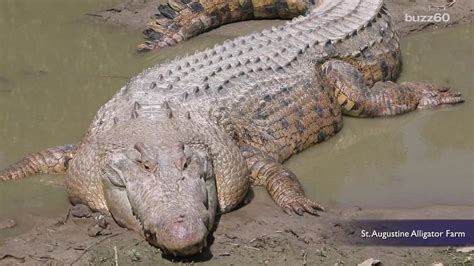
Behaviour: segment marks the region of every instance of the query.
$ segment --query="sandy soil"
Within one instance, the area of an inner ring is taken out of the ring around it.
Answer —
[[[42,264],[67,264],[82,265],[87,264],[112,265],[117,260],[119,265],[138,264],[149,265],[166,264],[174,262],[188,263],[193,262],[203,262],[213,265],[254,265],[258,264],[281,265],[353,265],[371,258],[379,260],[385,265],[397,265],[406,264],[429,265],[435,262],[452,263],[469,263],[474,254],[457,252],[456,248],[448,247],[425,248],[356,246],[347,243],[353,239],[359,237],[350,224],[349,220],[360,219],[411,219],[474,218],[474,206],[438,206],[416,209],[369,209],[353,208],[347,209],[331,208],[317,217],[308,215],[301,217],[284,215],[260,188],[248,204],[235,211],[221,217],[210,240],[210,248],[201,255],[184,259],[176,259],[165,256],[157,249],[149,245],[138,234],[118,227],[110,218],[105,218],[106,222],[99,222],[105,229],[97,225],[97,221],[104,219],[95,214],[89,218],[77,218],[71,215],[64,224],[64,217],[50,218],[36,218],[37,226],[27,233],[7,240],[0,250],[0,264],[26,263],[31,265]],[[74,215],[81,216],[85,213],[75,211]]]
[[[453,247],[417,248],[351,246],[348,241],[357,236],[347,221],[355,219],[388,219],[421,218],[425,219],[458,218],[474,219],[474,206],[434,206],[417,209],[388,209],[332,208],[316,217],[307,215],[303,217],[287,216],[275,205],[260,188],[249,196],[248,204],[235,211],[221,217],[211,237],[210,249],[205,251],[202,255],[181,260],[163,256],[159,250],[150,246],[137,234],[118,227],[111,219],[94,213],[89,217],[77,218],[90,215],[76,209],[67,217],[34,217],[36,225],[31,231],[9,239],[0,244],[0,265],[6,265],[22,263],[29,265],[96,264],[115,265],[141,264],[145,265],[156,264],[203,262],[215,265],[247,264],[294,265],[351,265],[373,258],[379,260],[385,265],[397,265],[406,264],[429,265],[436,262],[473,264],[474,252],[458,252]],[[405,0],[386,1],[397,27],[403,36],[416,32],[455,25],[472,23],[474,1],[468,0],[459,0],[451,9],[438,11],[428,11],[428,0],[419,0],[412,2]],[[145,0],[129,0],[113,8],[84,16],[112,25],[123,27],[130,30],[139,30],[153,12],[157,1]],[[243,34],[279,23],[279,21],[259,21],[229,25],[206,34],[235,35]],[[451,17],[450,23],[408,23],[403,21],[405,14],[428,14],[432,12],[448,12]],[[15,221],[3,221],[0,216],[0,229],[15,226]]]

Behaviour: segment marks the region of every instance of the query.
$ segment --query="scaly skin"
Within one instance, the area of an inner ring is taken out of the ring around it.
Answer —
[[[147,41],[137,47],[139,51],[149,51],[158,48],[170,46],[225,24],[240,21],[254,19],[273,19],[277,18],[286,19],[290,19],[303,14],[314,4],[314,1],[296,0],[288,0],[284,1],[276,0],[204,0],[197,1],[185,0],[171,0],[166,4],[158,6],[156,13],[147,24],[146,28],[143,32]]]
[[[206,239],[217,211],[226,212],[232,210],[244,198],[250,184],[264,186],[277,204],[287,213],[315,213],[323,207],[305,197],[303,190],[295,175],[281,164],[292,155],[334,135],[342,128],[342,114],[365,117],[397,115],[415,110],[463,102],[461,95],[428,83],[394,83],[400,72],[399,40],[381,0],[330,0],[320,2],[303,17],[297,18],[282,26],[226,42],[211,49],[155,66],[134,78],[100,109],[82,142],[75,148],[68,165],[66,184],[71,202],[86,204],[93,209],[113,216],[118,223],[142,234],[150,243],[174,255],[189,255],[199,252],[206,244]],[[16,176],[21,177],[37,171],[14,174],[31,161],[26,160],[0,173],[1,181]]]
[[[68,167],[68,163],[73,157],[77,145],[73,144],[74,145],[66,145],[53,148],[50,148],[40,152],[31,154],[27,156],[12,166],[10,168],[0,172],[0,181],[15,180],[39,173],[52,174],[65,174]]]

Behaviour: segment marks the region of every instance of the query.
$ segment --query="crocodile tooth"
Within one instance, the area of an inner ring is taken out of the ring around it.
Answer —
[[[150,89],[152,89],[156,88],[157,85],[156,82],[151,82],[150,87]]]

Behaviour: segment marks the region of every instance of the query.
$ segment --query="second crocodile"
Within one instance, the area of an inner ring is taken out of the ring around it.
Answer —
[[[226,42],[211,49],[156,66],[135,77],[99,110],[82,141],[78,144],[49,149],[26,157],[0,173],[0,180],[18,179],[37,173],[66,173],[66,185],[72,204],[86,204],[92,209],[112,216],[121,225],[140,233],[149,243],[175,255],[191,255],[201,251],[212,228],[218,211],[225,213],[235,208],[246,195],[250,184],[264,186],[275,202],[288,214],[315,213],[323,207],[305,197],[302,187],[293,173],[281,164],[292,155],[329,138],[342,129],[342,114],[363,117],[392,116],[415,110],[463,102],[461,95],[442,87],[422,82],[397,84],[393,82],[400,73],[399,40],[381,0],[329,0],[319,2],[302,17],[295,18],[285,25]]]

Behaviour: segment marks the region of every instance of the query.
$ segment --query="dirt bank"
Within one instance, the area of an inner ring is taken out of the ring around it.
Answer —
[[[367,210],[358,208],[346,209],[332,208],[318,217],[310,216],[298,217],[285,215],[276,207],[262,190],[258,190],[250,203],[235,211],[222,216],[213,235],[210,249],[200,256],[188,258],[178,262],[205,262],[211,265],[254,265],[258,264],[281,265],[343,265],[353,265],[370,258],[378,259],[385,265],[401,265],[402,263],[422,265],[429,265],[434,262],[453,263],[460,263],[469,261],[473,254],[457,252],[455,248],[406,248],[353,246],[345,243],[351,237],[357,237],[347,221],[352,219],[425,218],[429,219],[444,218],[474,218],[474,206],[436,206],[418,209],[391,209]],[[150,265],[170,264],[174,259],[163,256],[158,249],[152,247],[136,234],[117,227],[112,220],[106,229],[89,228],[95,223],[94,218],[69,218],[65,224],[62,223],[63,217],[51,218],[38,218],[36,227],[29,232],[6,241],[0,248],[0,264],[23,262],[29,264],[69,264],[74,262],[78,265],[93,264],[112,265],[117,258],[119,265],[137,264]],[[92,237],[87,236],[98,232],[100,236]]]

